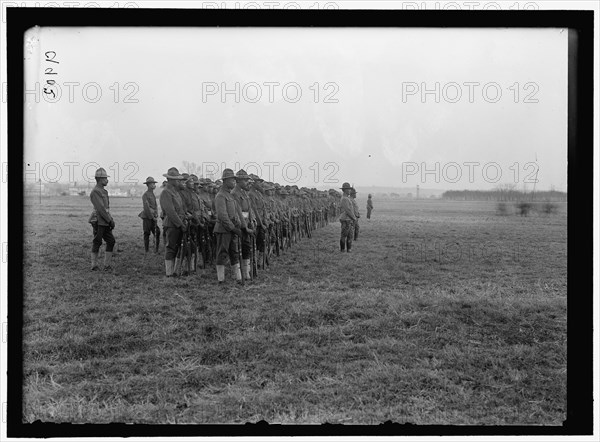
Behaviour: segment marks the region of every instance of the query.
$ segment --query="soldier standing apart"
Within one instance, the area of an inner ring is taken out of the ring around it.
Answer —
[[[340,204],[340,217],[341,227],[340,250],[342,253],[346,249],[350,253],[351,250],[354,232],[354,222],[356,221],[356,217],[352,201],[349,196],[351,189],[350,184],[346,182],[341,189],[343,193]]]
[[[167,184],[161,193],[159,198],[161,207],[164,213],[164,219],[163,226],[166,238],[165,247],[165,263],[166,277],[174,276],[175,262],[183,235],[187,228],[185,218],[186,218],[184,204],[179,189],[183,189],[183,177],[174,166],[169,169],[167,174],[163,174],[167,179]]]
[[[143,208],[142,212],[138,215],[143,221],[143,234],[145,253],[144,258],[148,254],[149,248],[149,239],[151,232],[155,237],[155,253],[158,253],[158,251],[160,240],[160,230],[157,222],[158,216],[158,212],[156,198],[154,194],[154,190],[156,187],[157,180],[156,182],[153,177],[148,177],[146,181],[142,184],[146,184],[148,189],[142,196]]]
[[[231,194],[236,200],[242,215],[242,234],[241,238],[242,254],[242,261],[241,270],[246,280],[251,280],[250,274],[252,253],[252,240],[251,236],[254,235],[254,229],[256,225],[255,216],[252,209],[248,193],[250,176],[241,168],[236,174],[236,185]]]
[[[371,220],[370,219],[371,213],[373,209],[372,195],[370,194],[368,195],[367,208],[367,219]]]
[[[356,190],[352,187],[350,195],[351,200],[353,204],[356,220],[354,223],[354,240],[355,242],[358,238],[359,228],[359,224],[358,219],[360,216],[358,205],[356,201],[356,194],[357,194]]]
[[[230,194],[236,184],[236,177],[232,169],[227,168],[223,170],[222,179],[223,183],[215,198],[215,210],[217,219],[215,224],[214,233],[216,237],[216,263],[217,275],[219,284],[224,283],[225,275],[225,265],[230,262],[236,280],[241,281],[242,278],[238,254],[237,237],[241,237],[242,233],[241,229],[243,220],[240,220],[239,208],[234,197]]]
[[[96,185],[90,194],[90,199],[93,205],[94,209],[90,218],[90,223],[92,224],[94,237],[92,246],[91,259],[91,270],[98,270],[98,260],[99,248],[104,240],[106,244],[104,263],[104,270],[112,270],[111,263],[115,239],[112,233],[115,224],[109,210],[109,198],[108,193],[104,188],[108,183],[108,176],[104,168],[100,168],[95,172]]]

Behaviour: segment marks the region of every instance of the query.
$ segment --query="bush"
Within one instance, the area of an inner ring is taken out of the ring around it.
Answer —
[[[531,203],[527,202],[519,202],[516,204],[517,212],[522,216],[528,216],[530,211],[532,210],[533,206]]]
[[[542,210],[544,213],[549,215],[552,214],[556,213],[558,208],[558,205],[547,201],[542,206]]]
[[[508,214],[508,210],[507,205],[505,202],[498,202],[496,209],[496,211],[497,215],[504,216],[505,216]]]

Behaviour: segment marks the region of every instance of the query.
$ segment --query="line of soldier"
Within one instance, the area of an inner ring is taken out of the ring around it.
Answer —
[[[172,166],[164,176],[163,189],[160,195],[161,217],[163,226],[162,236],[165,243],[165,271],[167,277],[177,276],[196,269],[198,262],[194,259],[191,269],[183,270],[183,251],[193,249],[194,257],[200,252],[203,268],[208,264],[216,264],[218,282],[224,282],[225,266],[230,262],[236,281],[249,280],[256,276],[258,267],[267,267],[274,252],[277,256],[304,237],[311,237],[313,230],[339,218],[342,225],[340,244],[341,251],[351,251],[352,241],[358,239],[360,214],[355,200],[356,190],[346,182],[342,187],[343,194],[333,189],[321,191],[266,182],[259,177],[241,170],[234,174],[231,169],[225,169],[220,180],[214,181],[182,173]],[[89,196],[95,208],[89,220],[93,227],[92,270],[98,270],[98,251],[103,239],[106,243],[104,269],[110,270],[115,239],[112,234],[115,224],[110,214],[108,193],[104,188],[109,180],[104,168],[96,170],[97,184]],[[143,209],[138,216],[143,219],[144,259],[149,252],[150,235],[154,235],[154,250],[158,253],[161,235],[158,223],[159,214],[154,191],[158,182],[149,176],[144,183],[149,188],[142,196]],[[371,201],[368,207],[368,217],[373,206]]]
[[[184,253],[189,253],[189,247],[202,258],[202,268],[211,263],[216,265],[217,279],[221,284],[225,279],[225,267],[230,263],[234,278],[238,281],[252,280],[257,274],[257,268],[269,266],[272,256],[288,249],[302,238],[311,236],[314,229],[324,226],[339,217],[340,193],[332,189],[326,191],[288,186],[267,182],[254,174],[248,175],[243,169],[235,173],[230,169],[225,169],[220,180],[214,181],[183,173],[172,167],[163,176],[167,178],[160,196],[161,217],[163,221],[163,236],[165,240],[165,272],[167,277],[176,276],[195,270],[197,264],[193,258],[191,269],[183,268]],[[161,234],[158,225],[158,209],[153,191],[158,183],[151,176],[144,182],[149,188],[142,198],[143,210],[139,215],[143,220],[145,255],[149,252],[149,235],[154,234],[154,250],[158,252]]]

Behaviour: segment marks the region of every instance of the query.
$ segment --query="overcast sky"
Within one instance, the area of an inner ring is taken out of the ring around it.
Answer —
[[[25,161],[33,171],[39,163],[38,176],[43,182],[75,180],[82,183],[86,174],[93,176],[94,162],[106,168],[113,181],[143,181],[149,175],[159,178],[172,165],[183,171],[183,160],[197,163],[205,174],[215,171],[218,178],[224,165],[236,169],[247,164],[248,171],[280,183],[322,188],[339,187],[346,180],[358,186],[389,186],[449,189],[489,189],[509,182],[522,189],[526,178],[534,178],[537,163],[538,189],[566,190],[567,120],[567,30],[558,29],[463,29],[205,28],[36,28],[25,36],[26,89],[39,91],[26,95],[25,128]],[[43,90],[48,79],[56,80],[62,92],[53,104]]]

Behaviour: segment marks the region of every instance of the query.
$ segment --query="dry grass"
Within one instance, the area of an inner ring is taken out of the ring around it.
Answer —
[[[162,256],[154,256],[142,264],[143,245],[138,200],[111,199],[118,253],[113,273],[88,272],[91,228],[86,222],[91,207],[87,199],[63,197],[25,206],[24,421],[174,423],[241,423],[246,422],[375,424],[389,420],[419,424],[476,424],[483,425],[534,424],[561,425],[566,414],[566,216],[563,206],[553,216],[497,217],[494,203],[464,203],[437,201],[379,201],[371,221],[361,219],[361,235],[351,254],[338,253],[339,222],[323,228],[279,258],[255,282],[243,288],[231,283],[220,290],[213,269],[182,279],[164,279]]]

